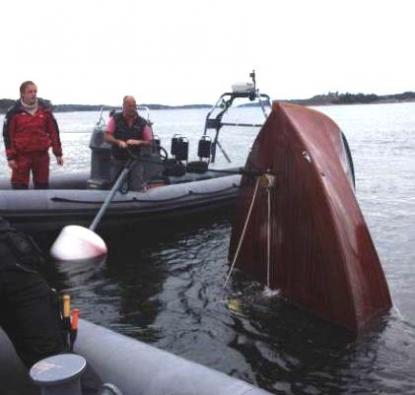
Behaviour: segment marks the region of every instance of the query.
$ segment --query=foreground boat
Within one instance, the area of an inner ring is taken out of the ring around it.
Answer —
[[[238,193],[240,180],[240,168],[215,169],[210,165],[215,162],[217,151],[221,151],[230,163],[229,157],[218,140],[223,126],[247,127],[259,127],[263,124],[230,123],[223,120],[224,116],[234,103],[234,99],[245,99],[257,104],[266,115],[265,105],[270,106],[270,98],[266,95],[260,94],[255,85],[255,77],[253,73],[254,83],[234,87],[233,92],[224,93],[207,114],[204,131],[198,146],[198,160],[188,162],[188,139],[181,136],[173,136],[171,143],[170,156],[155,137],[153,147],[140,158],[145,168],[145,175],[147,182],[147,190],[142,192],[130,191],[124,186],[115,196],[101,223],[100,228],[135,226],[148,222],[155,223],[183,217],[185,215],[216,211],[233,206]],[[103,203],[111,186],[111,148],[104,140],[104,123],[102,113],[90,139],[91,157],[91,171],[50,178],[50,190],[11,190],[7,179],[0,180],[0,214],[18,228],[25,231],[56,231],[69,224],[88,226]]]
[[[102,381],[114,384],[121,390],[123,395],[155,395],[168,394],[209,395],[213,394],[222,395],[271,395],[266,391],[262,390],[247,383],[211,369],[158,349],[141,342],[114,332],[81,319],[75,350],[78,354],[83,356],[98,374]],[[30,395],[39,393],[22,364],[15,353],[11,344],[1,329],[0,330],[0,393]]]
[[[248,273],[272,289],[278,289],[283,298],[327,320],[356,332],[365,328],[380,314],[391,308],[391,299],[385,277],[375,248],[354,192],[353,166],[346,139],[337,125],[326,116],[316,111],[300,106],[275,102],[271,113],[258,136],[247,161],[247,170],[252,173],[243,176],[239,201],[231,238],[230,255],[233,265]]]

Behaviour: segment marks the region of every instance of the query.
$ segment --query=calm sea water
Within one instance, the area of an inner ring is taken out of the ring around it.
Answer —
[[[102,266],[80,266],[50,267],[46,275],[54,286],[69,290],[83,317],[171,352],[255,384],[276,394],[336,394],[340,393],[379,394],[415,393],[415,181],[415,103],[401,104],[338,106],[316,108],[335,120],[348,137],[355,163],[357,196],[381,259],[394,302],[394,309],[369,331],[356,339],[303,313],[273,297],[265,295],[261,287],[237,272],[227,288],[223,287],[227,269],[227,253],[231,229],[229,213],[223,213],[207,218],[193,218],[163,229],[139,229],[133,234],[104,235],[111,249],[107,261]],[[53,168],[53,172],[70,172],[89,167],[89,133],[98,116],[96,112],[56,114],[61,127],[66,163],[64,169]],[[189,138],[192,154],[196,151],[197,141],[202,131],[206,110],[152,111],[155,130],[167,148],[174,132]],[[222,144],[236,164],[242,165],[257,131],[230,130],[222,134]],[[233,116],[237,118],[243,113],[256,119],[252,109],[236,110]],[[3,155],[0,159],[0,175],[8,173]],[[226,164],[222,154],[218,153],[218,167]]]

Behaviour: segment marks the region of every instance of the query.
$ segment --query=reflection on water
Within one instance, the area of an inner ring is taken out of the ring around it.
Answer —
[[[366,333],[356,339],[330,325],[317,320],[274,296],[267,296],[261,287],[236,271],[227,288],[223,287],[228,267],[227,258],[230,229],[229,215],[184,219],[181,225],[139,229],[134,233],[104,234],[110,253],[104,264],[66,265],[48,265],[46,276],[55,287],[70,290],[74,304],[80,308],[83,317],[161,348],[248,381],[277,394],[375,394],[415,393],[415,273],[413,269],[415,233],[415,185],[413,178],[415,167],[415,102],[395,105],[337,106],[319,108],[338,122],[348,138],[354,159],[357,179],[357,196],[381,259],[391,291],[395,307],[388,316],[383,317]],[[190,136],[193,149],[202,129],[205,111],[200,110],[155,112],[153,117],[158,132],[165,141],[176,131]],[[66,172],[89,166],[88,136],[66,133],[63,138],[68,157]],[[235,133],[223,136],[223,144],[233,158],[244,158],[256,133],[250,132],[245,135]],[[61,115],[66,128],[77,122],[78,127],[95,123],[96,115],[74,114]]]

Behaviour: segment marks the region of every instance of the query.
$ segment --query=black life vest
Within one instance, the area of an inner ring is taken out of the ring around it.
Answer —
[[[115,121],[115,130],[113,135],[115,139],[120,140],[126,141],[130,139],[142,140],[143,136],[143,132],[147,124],[146,120],[138,115],[130,127],[126,121],[122,113],[116,113],[113,117]],[[121,160],[125,160],[129,158],[128,152],[124,149],[120,148],[114,144],[112,147],[112,153],[115,158]],[[134,147],[132,150],[135,155],[139,155],[139,147]]]
[[[44,257],[40,249],[31,237],[22,232],[18,231],[9,225],[9,223],[0,217],[0,271],[6,269],[17,269],[31,272],[35,272],[45,261]]]

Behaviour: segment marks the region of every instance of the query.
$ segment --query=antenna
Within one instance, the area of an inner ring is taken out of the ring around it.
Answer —
[[[255,70],[253,70],[249,75],[251,78],[253,82],[254,87],[254,91],[256,91],[256,77]]]

